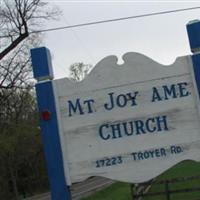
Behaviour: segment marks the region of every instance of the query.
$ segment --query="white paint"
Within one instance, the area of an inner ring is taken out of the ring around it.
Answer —
[[[68,171],[72,183],[81,181],[91,176],[102,176],[117,180],[129,182],[143,182],[153,178],[177,163],[183,160],[190,159],[200,161],[200,131],[199,118],[193,80],[191,71],[192,67],[190,56],[180,57],[172,66],[164,66],[157,63],[146,56],[136,53],[128,53],[123,56],[124,65],[117,65],[117,59],[114,55],[105,58],[99,62],[86,79],[81,82],[73,82],[67,78],[54,80],[54,88],[57,95],[57,107],[59,108],[60,130],[61,142],[63,153],[65,171]],[[144,119],[159,115],[163,115],[167,116],[169,130],[156,133],[150,133],[128,136],[117,139],[109,140],[102,140],[99,136],[98,130],[100,125],[107,123],[114,123]],[[156,102],[151,102],[152,92],[152,87],[160,87],[163,85],[177,84],[183,82],[188,82],[187,90],[192,94],[185,97]],[[133,107],[127,106],[122,108],[118,107],[110,111],[105,111],[104,104],[107,100],[108,93],[113,92],[119,94],[133,91],[139,91],[139,95],[137,100],[138,105]],[[68,100],[74,101],[78,98],[83,99],[95,99],[94,105],[96,112],[90,114],[80,115],[76,113],[69,118]],[[164,148],[166,152],[166,156],[134,161],[131,153],[135,152],[159,149]],[[104,167],[96,168],[96,161],[107,158],[111,158],[114,156],[121,156],[123,160],[122,164]],[[170,150],[172,145],[180,146],[183,152],[176,154],[172,154]]]

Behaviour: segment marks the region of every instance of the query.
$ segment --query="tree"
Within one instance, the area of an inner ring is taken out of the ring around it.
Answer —
[[[14,94],[12,94],[12,104],[8,110],[7,108],[7,112],[9,112],[9,118],[5,117],[7,120],[6,122],[2,115],[1,123],[3,122],[8,124],[6,129],[4,129],[4,132],[0,134],[0,170],[1,168],[0,184],[4,186],[3,192],[0,188],[0,199],[11,199],[14,195],[15,199],[19,199],[20,194],[24,193],[24,191],[30,191],[34,192],[35,187],[30,190],[28,186],[32,184],[33,180],[40,182],[41,176],[39,176],[41,167],[44,168],[44,162],[41,162],[42,154],[42,146],[38,126],[38,121],[35,97],[33,93],[30,88],[30,90],[19,90]],[[40,159],[40,163],[36,162]],[[47,176],[44,172],[43,176]]]
[[[42,27],[47,20],[54,19],[58,16],[58,9],[54,7],[49,6],[49,4],[44,2],[40,0],[1,0],[0,11],[0,31],[1,29],[0,38],[0,105],[4,105],[8,103],[7,101],[10,95],[18,89],[23,89],[31,86],[32,75],[31,71],[30,54],[30,48],[38,46],[41,42],[41,33],[32,33],[39,28],[37,27]],[[0,111],[1,114],[1,108]]]
[[[37,28],[43,26],[44,22],[51,19],[55,19],[58,15],[58,9],[54,7],[49,6],[49,4],[44,2],[40,0],[1,0],[0,11],[0,31],[1,29],[0,38],[0,115],[6,115],[7,118],[9,118],[8,114],[4,112],[7,106],[9,109],[11,103],[10,101],[12,94],[14,94],[20,89],[26,89],[32,87],[32,78],[30,58],[30,48],[38,46],[41,42],[41,33],[33,33]],[[2,131],[2,127],[0,127]]]
[[[31,31],[35,30],[39,25],[43,24],[42,21],[51,19],[58,15],[58,10],[54,9],[49,10],[49,7],[47,7],[48,3],[46,3],[40,0],[1,0],[0,15],[0,20],[1,36],[0,34],[1,41],[1,45],[0,60],[4,58],[7,54],[17,47],[20,43],[28,37]]]
[[[55,18],[58,14],[58,10],[54,7],[50,8],[47,3],[45,3],[40,0],[1,0],[0,13],[0,24],[1,32],[0,37],[1,41],[0,52],[1,67],[0,76],[0,88],[10,88],[14,87],[20,83],[26,82],[26,77],[30,71],[26,69],[30,63],[29,48],[36,46],[41,42],[40,36],[41,34],[37,33],[33,34],[34,30],[43,25],[45,21]]]
[[[0,0],[0,86],[0,168],[0,195],[0,199],[19,199],[20,193],[30,185],[31,180],[39,178],[41,174],[45,175],[41,141],[40,140],[38,125],[38,117],[35,102],[35,96],[33,90],[33,82],[31,70],[30,55],[30,49],[41,44],[42,38],[42,34],[37,32],[38,29],[42,27],[47,20],[54,19],[58,16],[58,9],[40,0]],[[33,190],[38,188],[31,188]]]
[[[70,78],[71,78],[77,81],[80,81],[84,79],[90,71],[92,69],[92,65],[88,64],[85,64],[81,62],[76,62],[78,63],[75,63],[71,65],[69,71],[70,69]]]

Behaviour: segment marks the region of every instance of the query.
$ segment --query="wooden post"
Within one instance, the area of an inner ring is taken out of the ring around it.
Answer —
[[[200,20],[192,20],[194,21],[190,21],[187,25],[187,29],[188,35],[191,51],[192,53],[197,54],[195,53],[200,53]]]
[[[165,182],[165,187],[166,199],[169,200],[170,200],[170,196],[169,185],[169,181],[167,179]]]
[[[198,94],[200,94],[200,21],[198,20],[193,20],[187,24],[187,29],[188,35],[191,51],[193,53],[192,58],[193,65],[194,71],[194,76],[196,80],[197,90],[198,90]]]
[[[131,196],[132,200],[134,200],[134,190],[135,184],[130,183],[132,184],[130,184]]]
[[[190,46],[191,52],[193,53],[192,57],[193,69],[193,80],[194,78],[196,83],[195,88],[197,95],[198,93],[197,98],[197,102],[200,103],[199,100],[200,96],[200,21],[198,20],[192,20],[194,21],[190,21],[187,25],[187,29]],[[198,106],[199,112],[200,114],[200,104]]]
[[[48,49],[44,47],[40,48],[32,49],[31,52],[32,61],[34,78],[38,81],[36,85],[36,89],[38,105],[40,116],[40,123],[42,134],[42,138],[44,147],[44,151],[47,165],[49,182],[51,191],[51,200],[71,200],[70,190],[67,184],[64,171],[62,154],[61,145],[59,134],[58,119],[56,107],[55,103],[55,99],[52,81],[53,77],[54,78],[52,69],[50,53]]]

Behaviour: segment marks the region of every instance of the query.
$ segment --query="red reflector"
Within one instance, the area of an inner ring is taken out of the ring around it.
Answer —
[[[50,120],[51,116],[51,114],[48,110],[44,110],[46,111],[43,111],[41,115],[42,119],[46,121]]]

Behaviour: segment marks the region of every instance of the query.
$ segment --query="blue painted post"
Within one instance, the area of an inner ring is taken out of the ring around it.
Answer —
[[[58,122],[55,101],[54,92],[52,82],[53,77],[54,79],[53,73],[50,54],[49,50],[44,47],[33,49],[32,48],[31,52],[33,71],[34,77],[38,82],[36,85],[36,89],[38,105],[40,116],[40,124],[42,133],[42,137],[44,148],[45,155],[47,166],[49,180],[51,192],[51,200],[71,200],[71,196],[69,187],[66,182],[64,171],[62,152],[61,148],[61,144],[59,136]]]
[[[200,22],[199,20],[195,20],[190,22],[187,24],[187,29],[189,40],[191,51],[193,53],[192,58],[193,65],[194,75],[196,82],[197,89],[199,97],[200,97]]]

